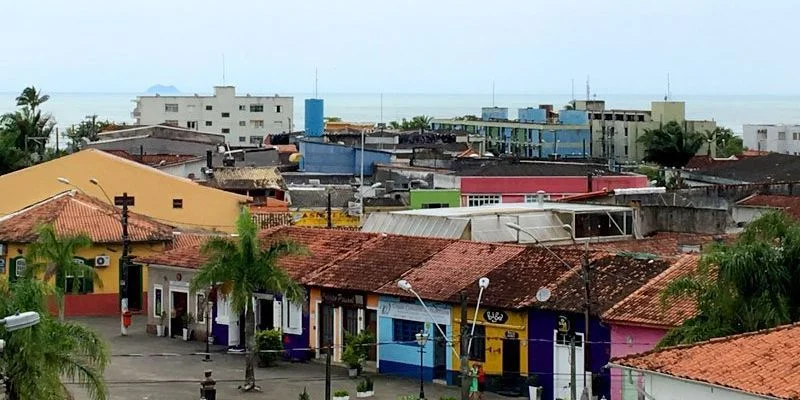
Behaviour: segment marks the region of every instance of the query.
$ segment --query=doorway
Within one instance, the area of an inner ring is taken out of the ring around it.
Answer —
[[[447,356],[447,339],[441,335],[441,331],[445,331],[446,327],[447,326],[439,325],[439,329],[433,329],[433,379],[440,380],[446,380],[447,370],[446,364]]]
[[[320,354],[327,354],[329,349],[326,347],[333,344],[334,332],[334,317],[333,312],[334,310],[332,306],[324,304],[320,304],[319,307],[320,320],[318,325],[319,327],[319,340]]]
[[[520,344],[515,332],[513,339],[508,332],[503,340],[502,347],[502,360],[503,376],[519,376],[520,370]]]
[[[171,291],[171,297],[170,302],[171,306],[170,315],[170,320],[168,336],[171,337],[182,334],[183,325],[182,321],[183,317],[188,311],[188,293],[185,292]]]
[[[365,328],[367,332],[371,334],[372,340],[372,346],[369,347],[367,353],[367,361],[377,361],[377,325],[378,321],[377,316],[377,310],[365,309]]]
[[[132,311],[141,311],[142,309],[143,281],[142,283],[142,266],[137,264],[130,264],[128,267],[128,308]]]
[[[554,387],[554,398],[569,398],[570,394],[571,368],[570,359],[571,339],[574,334],[575,340],[575,364],[577,393],[581,393],[584,383],[584,364],[583,333],[561,333],[554,329],[554,369],[553,373]]]
[[[257,311],[258,309],[257,318],[257,330],[270,330],[274,328],[274,318],[275,314],[273,304],[273,300],[264,298],[259,298],[257,301]]]

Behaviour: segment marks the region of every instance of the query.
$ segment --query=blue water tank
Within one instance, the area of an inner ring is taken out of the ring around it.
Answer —
[[[322,99],[305,99],[305,136],[310,137],[319,137],[323,136],[324,130],[324,105]]]

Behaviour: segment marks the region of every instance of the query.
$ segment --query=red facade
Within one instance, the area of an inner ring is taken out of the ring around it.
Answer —
[[[593,176],[590,185],[586,176],[528,176],[506,177],[461,177],[461,190],[462,196],[476,195],[480,194],[489,195],[502,195],[502,203],[520,203],[525,201],[525,195],[534,195],[541,190],[548,194],[552,198],[559,198],[565,196],[606,189],[610,190],[625,188],[639,188],[648,186],[648,180],[646,176],[637,175],[621,176]]]

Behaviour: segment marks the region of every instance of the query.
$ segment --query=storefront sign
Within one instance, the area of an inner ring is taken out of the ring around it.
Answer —
[[[379,316],[397,319],[425,322],[427,323],[431,322],[431,318],[421,305],[411,303],[393,302],[382,302],[379,308]],[[429,306],[429,311],[433,317],[433,321],[437,324],[444,325],[451,325],[451,313],[449,308],[442,308],[433,306]]]
[[[569,319],[565,316],[558,316],[557,323],[557,328],[558,332],[562,333],[566,333],[570,332],[571,328]]]
[[[508,339],[518,339],[519,337],[519,336],[518,332],[512,331],[505,331],[505,338]]]
[[[358,294],[337,292],[323,291],[322,294],[322,302],[328,304],[339,306],[348,306],[365,307],[365,299],[363,295]]]
[[[508,315],[504,311],[496,310],[486,310],[483,315],[484,321],[495,324],[505,324],[508,320]]]

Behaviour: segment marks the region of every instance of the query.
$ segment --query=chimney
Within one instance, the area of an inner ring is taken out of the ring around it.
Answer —
[[[213,168],[213,154],[211,150],[207,150],[206,152],[206,156],[207,168]]]
[[[544,206],[544,201],[545,191],[541,190],[540,189],[537,193],[538,201],[538,205],[543,208]]]

